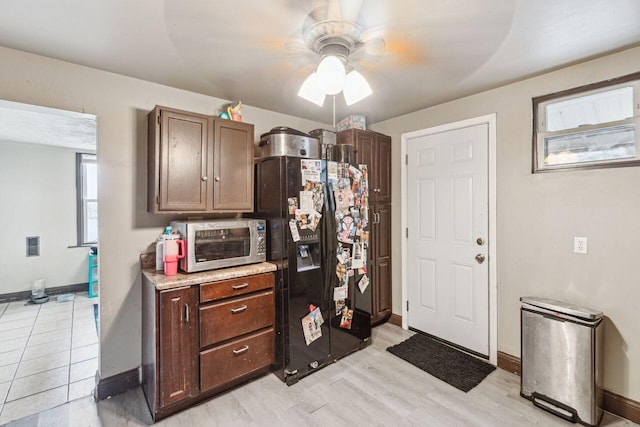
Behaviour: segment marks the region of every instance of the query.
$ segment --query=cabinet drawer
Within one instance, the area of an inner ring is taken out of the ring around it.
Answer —
[[[226,280],[210,283],[200,285],[200,303],[218,300],[225,298],[252,293],[260,290],[273,288],[274,282],[274,277],[273,273],[268,273],[251,276]]]
[[[235,337],[272,325],[274,321],[274,295],[272,290],[253,295],[200,307],[200,345],[203,347]]]
[[[271,365],[274,361],[274,329],[270,328],[263,331],[200,353],[201,392],[205,391],[228,382],[258,369]]]

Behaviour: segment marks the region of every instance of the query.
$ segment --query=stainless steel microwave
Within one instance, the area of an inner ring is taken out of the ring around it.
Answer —
[[[185,257],[180,260],[180,268],[186,272],[195,272],[262,262],[266,260],[266,220],[240,218],[228,220],[206,220],[172,221],[171,225],[173,230],[178,232],[185,243]]]

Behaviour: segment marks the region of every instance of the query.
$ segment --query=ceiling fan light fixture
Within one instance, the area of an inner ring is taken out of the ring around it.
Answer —
[[[340,60],[337,56],[329,55],[323,58],[317,69],[317,75],[318,83],[323,87],[326,94],[330,95],[334,95],[343,90],[345,79],[345,68],[342,60]]]
[[[367,97],[372,94],[372,90],[366,79],[357,71],[353,70],[346,75],[344,85],[343,92],[346,104],[351,105]]]
[[[323,106],[326,94],[323,90],[318,80],[318,76],[316,72],[314,72],[304,81],[297,95],[321,107]]]

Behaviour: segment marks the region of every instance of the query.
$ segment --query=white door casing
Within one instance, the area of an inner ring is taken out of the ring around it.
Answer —
[[[402,174],[403,228],[408,227],[408,234],[403,243],[402,269],[403,281],[403,328],[412,327],[490,357],[490,363],[497,363],[496,291],[495,270],[495,114],[478,118],[422,130],[402,135],[402,154],[407,160]],[[476,259],[477,254],[485,260],[479,264]],[[478,245],[477,238],[483,239]]]

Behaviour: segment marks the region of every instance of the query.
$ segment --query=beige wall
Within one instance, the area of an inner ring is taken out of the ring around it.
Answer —
[[[227,101],[93,69],[0,47],[2,74],[0,81],[0,99],[89,113],[97,115],[98,131],[99,218],[101,276],[100,319],[100,373],[103,378],[138,367],[141,361],[141,284],[138,258],[154,241],[171,218],[166,216],[147,214],[146,209],[146,141],[147,130],[146,115],[157,104],[207,114],[217,114]],[[243,105],[243,117],[246,122],[254,123],[256,137],[275,126],[284,125],[303,130],[309,130],[328,125]]]
[[[399,256],[401,247],[400,134],[407,132],[497,112],[497,237],[498,299],[498,350],[520,356],[519,296],[532,295],[568,300],[602,309],[607,317],[605,325],[605,388],[640,402],[640,272],[638,265],[640,226],[640,167],[634,167],[535,174],[531,174],[531,157],[532,119],[531,98],[537,96],[640,71],[640,47],[433,107],[373,125],[372,129],[393,136],[393,190],[393,313],[401,313],[401,269]],[[588,236],[589,255],[573,254],[573,236]]]
[[[77,245],[76,200],[76,150],[67,148],[19,142],[0,142],[0,193],[2,200],[0,207],[0,223],[2,227],[2,237],[0,241],[0,252],[3,265],[11,268],[0,268],[0,294],[29,291],[31,280],[45,278],[47,288],[85,283],[88,279],[87,263],[89,248],[68,247]],[[26,257],[26,236],[40,236],[40,256]]]

